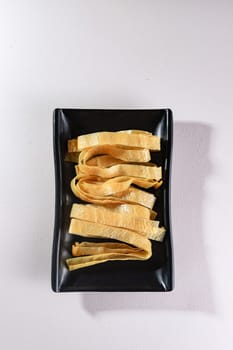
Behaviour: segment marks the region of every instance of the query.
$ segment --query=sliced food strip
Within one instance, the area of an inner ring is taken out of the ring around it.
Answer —
[[[151,159],[149,150],[144,148],[142,149],[129,149],[118,146],[118,147],[114,145],[98,145],[84,150],[80,153],[80,157],[79,161],[84,164],[89,160],[94,157],[98,155],[108,155],[113,157],[114,158],[127,162],[147,162]],[[73,149],[75,141],[77,145],[77,140],[75,139],[76,140],[72,142],[72,148],[70,145],[70,149]],[[78,149],[76,146],[76,151],[77,153]]]
[[[143,218],[148,219],[155,219],[157,215],[157,213],[148,208],[144,207],[140,205],[134,204],[119,204],[117,205],[111,205],[105,206],[105,208],[111,210],[111,212],[121,213],[125,214],[124,213],[129,215]],[[99,208],[103,206],[100,205],[92,204],[86,204],[89,205]]]
[[[94,193],[90,193],[86,192],[82,185],[83,182],[85,182],[85,179],[80,179],[79,182],[76,176],[71,182],[71,188],[75,196],[83,200],[91,203],[104,205],[113,204],[121,204],[125,203],[134,204],[139,204],[151,209],[153,208],[156,199],[154,195],[145,191],[139,189],[132,186],[131,185],[126,193],[113,196],[114,195],[104,196],[99,196]]]
[[[89,222],[77,219],[71,219],[69,233],[73,234],[77,234],[84,237],[109,238],[116,239],[134,246],[135,247],[128,246],[123,248],[117,247],[115,242],[115,249],[125,249],[125,251],[109,252],[110,245],[106,246],[99,244],[98,247],[91,243],[87,246],[81,246],[82,250],[78,252],[80,247],[76,244],[73,246],[74,254],[92,254],[85,256],[79,256],[75,258],[67,259],[66,262],[69,270],[77,269],[93,265],[111,260],[145,260],[151,257],[152,254],[150,241],[146,238],[134,232],[124,229],[116,227],[111,227],[97,223]]]
[[[86,165],[87,164],[89,166],[94,166],[104,168],[111,167],[111,166],[119,164],[124,163],[124,161],[113,157],[108,155],[102,155],[100,156],[96,156],[87,161]]]
[[[71,218],[87,220],[88,221],[95,222],[106,225],[111,226],[126,228],[133,231],[137,232],[143,235],[147,235],[152,234],[155,238],[158,231],[159,225],[159,221],[150,220],[142,218],[129,216],[129,214],[112,212],[111,210],[104,207],[96,207],[89,205],[77,204],[73,204],[70,216]]]
[[[160,150],[160,137],[145,133],[135,132],[137,133],[128,133],[125,131],[123,132],[99,132],[90,134],[82,135],[77,138],[77,151],[82,151],[83,149],[99,145],[117,145],[117,146],[121,145],[129,147],[144,148],[152,150]]]
[[[151,209],[153,208],[156,198],[153,194],[147,192],[131,186],[126,194],[122,196],[122,199],[131,203],[137,203]]]
[[[123,164],[118,164],[111,166],[107,168],[103,168],[96,166],[91,166],[83,164],[76,165],[76,171],[77,173],[81,172],[87,175],[91,175],[98,176],[104,178],[111,178],[121,176],[127,176],[143,178],[157,180],[157,181],[161,180],[162,176],[162,168],[157,166],[153,164],[148,163],[148,165]]]
[[[68,162],[77,163],[78,163],[79,159],[80,152],[70,152],[66,153],[64,160]]]
[[[150,187],[158,188],[162,185],[162,181],[149,180],[142,178],[131,177],[125,176],[118,177],[104,181],[103,180],[93,176],[86,176],[86,177],[78,175],[78,178],[83,180],[82,183],[82,188],[88,193],[94,193],[100,196],[106,196],[113,195],[119,193],[125,193],[129,188],[133,184],[145,188],[152,188]]]
[[[137,233],[123,228],[107,226],[102,224],[90,222],[78,219],[71,219],[71,221],[69,229],[69,233],[78,235],[83,237],[102,238],[108,238],[117,240],[131,245],[144,251],[145,257],[149,258],[151,255],[151,242],[145,237]]]
[[[129,254],[109,253],[93,255],[79,257],[71,258],[67,259],[66,261],[68,268],[70,271],[75,270],[82,268],[91,266],[109,261],[120,260],[146,260],[144,252],[134,253]]]
[[[104,247],[112,249],[117,248],[124,248],[128,249],[130,246],[128,244],[120,242],[87,242],[83,241],[85,242],[75,242],[73,246],[88,247]]]
[[[152,133],[144,130],[132,129],[128,130],[123,130],[119,131],[119,133],[123,133],[134,134],[140,134],[153,135]]]
[[[146,235],[146,237],[152,240],[154,240],[162,242],[166,233],[166,231],[164,227],[159,227],[156,233],[154,234],[155,233],[150,233]]]
[[[77,141],[77,139],[69,139],[67,143],[67,147],[68,153],[74,152],[78,152]]]
[[[109,253],[129,254],[133,252],[137,254],[140,250],[139,248],[135,248],[125,244],[123,248],[122,245],[117,243],[113,243],[114,245],[115,246],[109,245],[107,247],[105,243],[98,244],[94,243],[90,244],[92,245],[86,246],[81,243],[77,243],[77,241],[72,247],[72,255],[75,256],[80,256],[93,255]]]

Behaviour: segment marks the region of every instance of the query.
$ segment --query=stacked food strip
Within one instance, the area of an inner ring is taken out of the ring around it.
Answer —
[[[113,239],[117,242],[89,242],[75,243],[72,247],[72,253],[74,257],[66,260],[69,271],[113,260],[145,260],[150,258],[152,254],[150,240],[162,241],[165,234],[165,229],[159,226],[159,221],[155,221],[156,214],[152,209],[156,200],[155,196],[145,190],[152,187],[159,188],[162,183],[162,169],[151,162],[150,151],[160,151],[160,138],[148,132],[139,130],[126,130],[117,132],[100,132],[80,136],[76,139],[68,140],[68,152],[65,159],[77,163],[75,167],[76,175],[71,182],[71,189],[76,196],[91,204],[73,204],[70,216],[71,218],[69,233],[84,237]]]

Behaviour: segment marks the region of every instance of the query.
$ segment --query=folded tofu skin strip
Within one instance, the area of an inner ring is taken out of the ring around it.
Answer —
[[[100,132],[79,136],[77,139],[77,151],[81,151],[86,148],[101,145],[105,145],[124,146],[130,148],[140,148],[152,150],[157,151],[155,150],[160,150],[160,138],[151,134],[138,131],[134,132],[135,131],[128,132],[122,131],[117,132]]]
[[[162,184],[162,168],[150,162],[151,158],[150,151],[159,152],[161,147],[161,141],[159,137],[142,130],[124,130],[110,133],[106,131],[82,135],[67,141],[68,151],[64,160],[74,163],[76,175],[71,181],[71,189],[75,196],[81,199],[86,204],[73,203],[70,214],[70,220],[69,233],[78,237],[92,238],[93,242],[76,242],[71,246],[72,257],[65,260],[70,271],[110,261],[121,260],[136,260],[145,261],[152,257],[151,239],[162,242],[165,235],[165,227],[160,227],[160,223],[157,219],[157,214],[153,209],[156,199],[155,195],[147,190],[153,188],[158,189]],[[105,242],[97,241],[100,239]]]

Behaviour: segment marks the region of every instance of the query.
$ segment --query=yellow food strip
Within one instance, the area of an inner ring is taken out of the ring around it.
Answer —
[[[124,213],[129,215],[143,218],[148,219],[155,219],[155,218],[157,215],[157,213],[147,208],[140,205],[132,204],[120,204],[116,205],[111,205],[105,206],[105,208],[117,213]],[[98,208],[102,207],[101,205],[87,204]]]
[[[127,192],[123,194],[115,194],[115,196],[99,196],[93,193],[91,194],[85,191],[82,185],[85,181],[85,178],[81,178],[77,183],[77,176],[71,182],[71,188],[75,196],[83,200],[91,203],[104,205],[113,204],[121,204],[125,203],[134,204],[139,204],[151,209],[153,208],[156,199],[154,195],[150,193],[144,191],[130,186]]]
[[[129,245],[125,243],[115,242],[76,242],[72,245],[74,246],[87,247],[103,247],[112,249],[117,248],[124,248],[128,249],[130,247]]]
[[[144,260],[148,259],[152,254],[139,248],[133,248],[133,247],[123,243],[107,242],[100,243],[90,242],[84,242],[80,243],[76,242],[72,247],[72,255],[77,257],[75,258],[71,258],[66,260],[67,265],[70,271],[94,265],[108,261],[112,260]]]
[[[118,132],[120,133],[135,134],[142,134],[149,135],[153,135],[152,133],[144,130],[131,129],[129,130],[122,130]]]
[[[72,219],[70,224],[69,233],[87,237],[106,238],[110,238],[122,241],[134,246],[134,247],[129,246],[122,248],[120,247],[122,243],[113,243],[118,251],[113,252],[109,252],[109,250],[115,251],[110,246],[111,242],[109,242],[107,247],[104,243],[99,243],[98,246],[94,246],[94,243],[89,243],[86,247],[81,244],[81,248],[77,243],[72,247],[74,254],[92,254],[87,256],[79,256],[75,258],[71,258],[66,260],[69,270],[73,270],[93,265],[111,260],[145,260],[151,257],[152,254],[150,241],[146,238],[134,232],[124,229],[116,227],[111,227],[104,225],[85,221],[77,219]]]
[[[77,138],[77,145],[78,151],[82,151],[83,149],[99,145],[117,145],[117,146],[121,145],[125,146],[130,147],[144,148],[152,150],[160,150],[160,137],[152,135],[143,133],[138,133],[116,132],[98,132],[96,133],[82,135]]]
[[[158,231],[159,223],[160,222],[137,217],[133,217],[128,214],[119,213],[115,213],[108,209],[104,207],[96,207],[89,205],[77,204],[73,204],[70,216],[72,218],[85,220],[111,226],[126,228],[137,232],[141,234],[146,235],[153,234],[155,238]]]
[[[150,161],[151,157],[150,156],[150,151],[147,149],[129,149],[118,146],[112,145],[98,145],[84,150],[80,153],[80,157],[79,162],[84,164],[89,160],[94,157],[98,155],[108,155],[123,161],[128,162],[146,162]],[[72,147],[75,141],[72,140]],[[76,151],[77,153],[77,149],[76,147]],[[77,144],[77,139],[76,142]]]
[[[92,256],[92,261],[85,261],[84,258],[86,257],[79,257],[66,259],[66,263],[69,270],[70,271],[76,270],[78,269],[87,267],[95,265],[109,261],[108,260],[108,259],[96,261],[94,258],[94,256]],[[89,259],[89,256],[88,257]]]
[[[77,139],[71,139],[69,140],[68,140],[67,144],[68,152],[78,152],[77,141]]]
[[[123,163],[125,162],[121,160],[108,155],[103,155],[101,156],[97,156],[89,160],[88,160],[86,164],[89,166],[95,166],[103,168],[111,167],[111,166]]]
[[[66,153],[65,158],[64,160],[68,162],[78,163],[80,152],[69,152],[71,153]]]
[[[161,180],[162,176],[162,168],[154,165],[149,165],[121,164],[114,165],[108,168],[101,168],[97,166],[91,166],[82,164],[76,165],[76,173],[81,172],[87,175],[91,175],[98,176],[104,178],[111,178],[121,176],[127,176],[143,178],[157,180],[157,181]]]
[[[108,247],[102,243],[103,244],[99,245],[92,244],[92,246],[83,246],[82,243],[76,243],[76,244],[72,246],[72,255],[75,256],[80,256],[93,255],[109,253],[129,254],[133,252],[137,253],[141,250],[140,249],[131,247],[132,246],[127,245],[123,248],[119,245],[114,243],[114,247]]]
[[[118,240],[122,242],[127,243],[144,251],[147,258],[151,257],[151,242],[145,237],[135,232],[125,229],[117,227],[112,227],[97,223],[90,222],[78,219],[71,219],[71,221],[69,229],[69,233],[78,235],[83,237],[102,238],[108,238]]]
[[[94,193],[99,196],[106,196],[113,195],[119,193],[125,193],[129,189],[132,184],[145,188],[152,188],[150,187],[158,188],[162,185],[162,181],[147,180],[142,178],[137,178],[124,176],[113,178],[109,180],[103,181],[104,180],[98,181],[98,177],[85,177],[80,174],[78,177],[79,179],[83,179],[82,184],[82,188],[85,192],[90,193]]]
[[[162,242],[164,238],[166,231],[164,227],[159,227],[156,233],[150,233],[146,235],[146,237],[152,240],[154,240]]]
[[[153,194],[147,192],[136,188],[131,186],[126,194],[121,197],[123,200],[139,204],[147,207],[148,208],[152,209],[154,205],[156,198]]]
[[[138,253],[125,254],[113,253],[107,253],[103,254],[86,256],[71,258],[67,259],[66,262],[69,270],[71,271],[86,267],[87,267],[102,263],[109,261],[120,260],[145,260],[149,258],[145,258],[145,254],[144,252]]]

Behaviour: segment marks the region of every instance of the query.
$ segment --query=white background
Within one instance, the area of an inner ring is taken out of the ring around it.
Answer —
[[[0,121],[1,181],[0,209],[1,223],[0,262],[1,266],[0,287],[0,348],[5,349],[130,349],[233,349],[233,343],[233,185],[233,135],[233,97],[233,4],[232,0],[116,1],[5,0],[0,2]],[[172,215],[175,261],[175,291],[166,294],[145,293],[54,294],[50,287],[50,265],[54,209],[54,177],[52,143],[52,112],[55,107],[110,108],[146,108],[169,107],[173,110],[175,120],[172,189]]]

